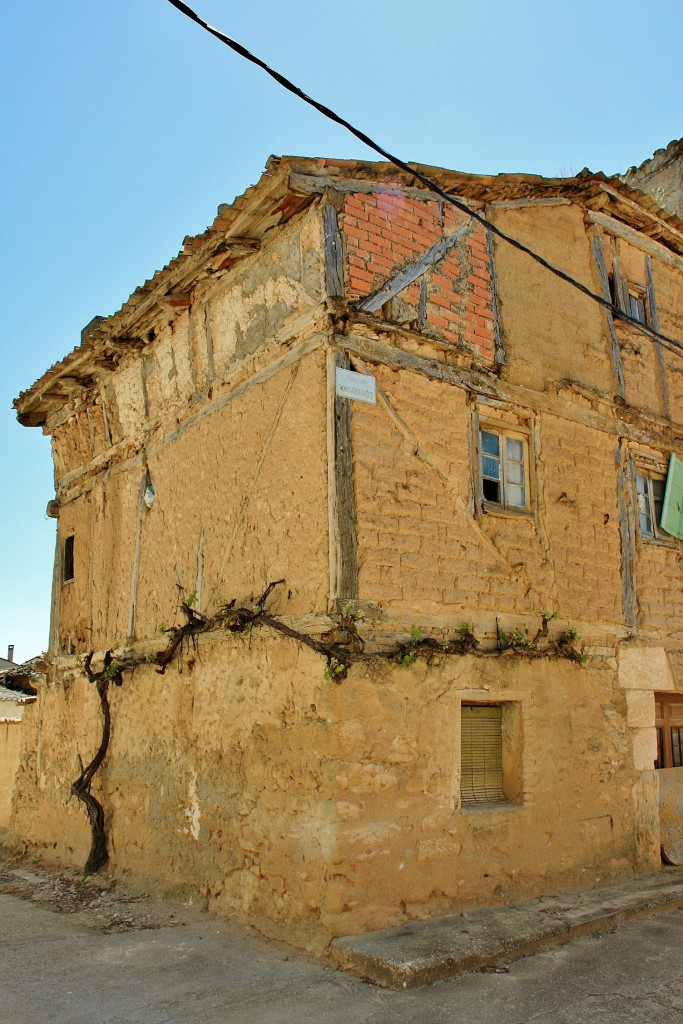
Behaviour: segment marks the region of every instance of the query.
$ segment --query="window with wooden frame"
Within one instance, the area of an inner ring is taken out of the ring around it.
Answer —
[[[627,282],[626,287],[627,291],[628,307],[626,311],[634,319],[644,324],[649,323],[648,309],[646,293],[645,289],[639,286]]]
[[[636,494],[640,534],[643,539],[648,540],[671,541],[672,537],[660,528],[666,483],[666,475],[657,473],[638,466],[636,473]]]
[[[505,801],[506,797],[503,788],[503,730],[502,726],[503,710],[502,705],[462,704],[461,709],[461,798],[463,806]]]
[[[74,535],[70,535],[65,538],[63,553],[63,566],[62,577],[63,583],[71,582],[74,578]]]
[[[480,447],[480,489],[483,509],[501,509],[520,512],[528,511],[530,507],[529,490],[529,442],[528,433],[518,429],[506,427],[500,424],[489,423],[480,425],[479,439]]]
[[[648,290],[643,286],[629,281],[622,277],[616,277],[612,272],[608,276],[609,296],[613,304],[622,310],[635,320],[644,324],[651,324],[650,305],[648,299]]]
[[[654,767],[658,769],[677,767],[683,767],[683,693],[673,694],[655,693],[655,725],[657,736],[657,757]]]

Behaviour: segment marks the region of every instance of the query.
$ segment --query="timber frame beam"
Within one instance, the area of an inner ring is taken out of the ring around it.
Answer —
[[[330,584],[330,605],[332,610],[356,599],[358,595],[358,576],[355,501],[353,482],[353,462],[351,432],[351,410],[349,400],[336,395],[336,371],[338,367],[348,369],[350,365],[349,353],[337,348],[329,348],[327,352],[327,442],[328,464],[328,505]]]

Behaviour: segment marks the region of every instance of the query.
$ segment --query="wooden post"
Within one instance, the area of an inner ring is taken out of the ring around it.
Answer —
[[[633,469],[626,439],[618,437],[615,450],[617,466],[618,510],[621,544],[621,567],[623,612],[625,624],[629,627],[636,627],[636,586],[634,525],[632,504],[633,498]]]
[[[128,639],[133,639],[135,635],[137,594],[141,548],[141,540],[143,517],[145,507],[144,498],[148,477],[146,462],[143,462],[142,473],[139,490],[135,539],[134,558],[131,580],[127,633]]]
[[[647,300],[650,326],[659,333],[659,325],[650,254],[645,255],[646,264]],[[663,415],[670,420],[670,408],[665,366],[661,342],[658,338],[655,342],[660,379]]]
[[[491,286],[492,308],[494,324],[495,359],[497,365],[501,365],[505,364],[505,355],[500,322],[498,287],[494,252],[493,233],[488,229],[486,234],[490,273],[491,277]]]
[[[325,247],[326,288],[328,297],[344,297],[344,281],[343,248],[341,236],[338,225],[337,209],[331,204],[325,204],[323,211]]]
[[[604,306],[610,339],[611,360],[618,394],[621,398],[625,399],[625,383],[620,350],[613,318],[611,311]],[[592,240],[593,253],[598,273],[603,296],[608,301],[612,302],[607,272],[604,260],[602,236],[595,236]],[[619,271],[615,269],[615,281]]]
[[[351,417],[350,400],[336,397],[336,367],[349,368],[350,362],[348,354],[331,348],[327,358],[328,509],[330,564],[330,604],[340,604],[357,599],[358,585],[357,552],[351,435]]]

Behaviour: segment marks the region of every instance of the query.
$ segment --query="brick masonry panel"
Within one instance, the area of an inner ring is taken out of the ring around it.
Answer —
[[[383,310],[385,317],[471,354],[475,362],[486,365],[494,362],[494,313],[492,293],[492,271],[485,230],[473,226],[448,254],[428,269],[424,275],[399,292]],[[348,196],[342,212],[341,226],[344,242],[347,295],[353,300],[369,295],[400,270],[421,259],[434,244],[466,226],[467,218],[463,215],[443,208],[443,204],[396,195],[359,193]],[[423,286],[426,290],[426,308],[420,312],[420,296]]]

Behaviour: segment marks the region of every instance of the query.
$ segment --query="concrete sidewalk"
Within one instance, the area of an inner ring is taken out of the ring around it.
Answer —
[[[485,908],[405,925],[401,927],[338,939],[332,945],[331,953],[343,968],[386,988],[398,990],[418,987],[432,982],[483,969],[584,936],[610,931],[624,921],[683,908],[683,869],[666,867],[655,875],[621,882],[598,889],[562,893],[551,897],[542,897],[513,907]]]

